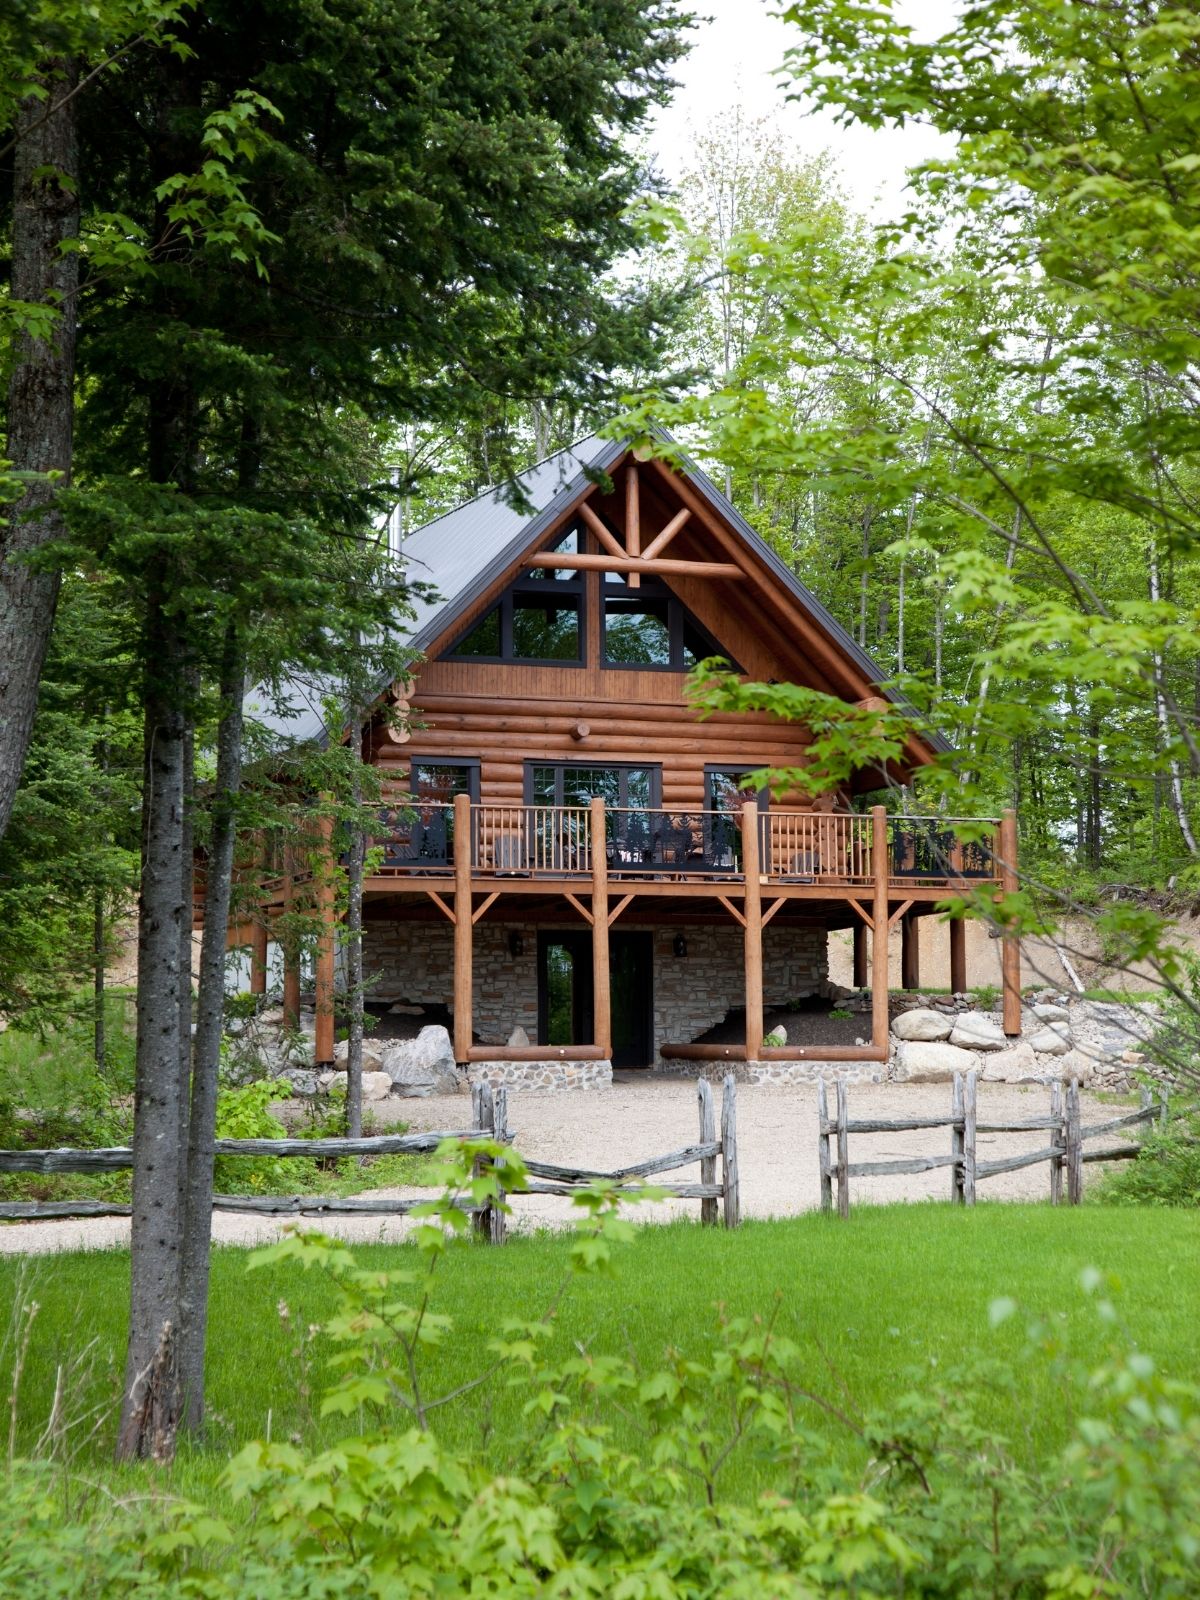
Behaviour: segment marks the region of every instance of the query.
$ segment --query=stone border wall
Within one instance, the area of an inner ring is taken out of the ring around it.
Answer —
[[[469,1083],[487,1082],[494,1088],[501,1086],[520,1091],[565,1092],[609,1087],[612,1083],[612,1065],[608,1060],[579,1062],[575,1061],[538,1060],[534,1061],[477,1061],[470,1064],[466,1072]]]

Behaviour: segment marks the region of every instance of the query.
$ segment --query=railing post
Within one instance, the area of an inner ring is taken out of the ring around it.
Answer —
[[[818,1081],[817,1107],[818,1111],[818,1151],[820,1186],[820,1207],[823,1212],[832,1212],[832,1182],[829,1145],[829,1127],[827,1089],[825,1079],[821,1077]]]
[[[964,1109],[963,1152],[963,1204],[973,1207],[976,1202],[977,1100],[977,1073],[974,1068],[966,1073]]]
[[[319,922],[315,964],[315,1025],[314,1060],[317,1065],[330,1065],[334,1059],[335,913],[334,861],[332,851],[333,819],[329,815],[319,819],[318,830],[321,843],[316,867],[316,900]]]
[[[1082,1202],[1083,1177],[1081,1121],[1078,1080],[1071,1080],[1066,1093],[1066,1156],[1068,1204],[1077,1205]]]
[[[1062,1198],[1063,1156],[1065,1152],[1065,1128],[1062,1118],[1062,1088],[1061,1081],[1056,1081],[1051,1084],[1051,1098],[1050,1103],[1051,1117],[1057,1120],[1052,1133],[1052,1142],[1058,1153],[1050,1159],[1050,1199],[1052,1206],[1060,1206]]]
[[[602,1050],[603,1059],[610,1059],[612,1051],[609,932],[608,921],[608,875],[605,800],[599,796],[590,800],[589,824],[592,883],[593,1029],[593,1043]]]
[[[837,1124],[836,1130],[837,1150],[837,1206],[839,1217],[848,1219],[850,1213],[848,1143],[848,1092],[844,1079],[839,1078],[836,1085],[836,1102]]]
[[[725,1228],[736,1228],[740,1223],[740,1189],[737,1154],[736,1111],[736,1082],[732,1072],[724,1078],[721,1121],[722,1178],[724,1221]]]
[[[888,904],[889,870],[887,826],[887,812],[883,806],[872,807],[872,865],[874,885],[872,947],[872,1042],[875,1047],[887,1051],[890,1047],[889,1034],[888,981]]]
[[[700,1144],[712,1144],[716,1142],[715,1111],[711,1085],[705,1077],[699,1077],[698,1082],[699,1139]],[[717,1161],[715,1155],[700,1158],[700,1184],[705,1185],[716,1185]],[[715,1226],[718,1219],[717,1198],[713,1197],[701,1199],[700,1216],[703,1225]]]
[[[1004,931],[1001,940],[1001,956],[1003,995],[1003,1031],[1010,1037],[1018,1037],[1021,1030],[1020,939],[1014,931]],[[1002,906],[1019,887],[1017,868],[1018,842],[1016,815],[1014,810],[1008,809],[1003,812],[1000,829],[1001,883]]]
[[[956,1072],[952,1078],[952,1128],[951,1151],[953,1159],[951,1169],[951,1202],[960,1205],[964,1203],[964,1149],[965,1111],[962,1073]]]
[[[759,811],[756,802],[746,802],[742,808],[741,821],[744,885],[744,974],[746,1007],[745,1024],[745,1058],[747,1062],[759,1060],[762,1042],[763,1014],[762,935]]]
[[[453,1018],[455,1059],[460,1064],[469,1063],[473,1032],[473,993],[472,816],[469,796],[460,793],[454,799],[454,859],[455,881],[454,966],[454,1009]]]

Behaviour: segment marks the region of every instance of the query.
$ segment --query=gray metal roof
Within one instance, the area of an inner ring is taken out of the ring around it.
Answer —
[[[592,435],[549,457],[520,476],[519,483],[532,510],[518,509],[502,489],[489,489],[418,528],[404,542],[402,559],[410,579],[431,585],[434,592],[414,602],[415,616],[405,629],[406,640],[417,652],[425,649],[541,535],[564,506],[588,487],[588,471],[607,471],[619,461],[628,444]],[[783,589],[791,593],[869,681],[898,706],[911,710],[902,696],[886,687],[881,669],[693,462],[684,455],[678,458],[691,483],[767,567]],[[290,742],[324,741],[330,736],[321,712],[321,701],[328,688],[319,681],[294,678],[287,685],[282,709],[268,705],[262,689],[252,691],[246,702],[247,715]],[[924,736],[937,749],[950,749],[937,735]],[[675,444],[664,429],[658,432],[664,442]]]

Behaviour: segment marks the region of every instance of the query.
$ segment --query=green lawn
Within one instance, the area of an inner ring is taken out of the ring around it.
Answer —
[[[632,1244],[618,1248],[616,1275],[574,1283],[558,1320],[559,1349],[583,1340],[597,1350],[633,1349],[649,1365],[671,1344],[700,1354],[711,1338],[718,1301],[733,1314],[769,1311],[779,1293],[782,1323],[808,1354],[810,1386],[868,1409],[903,1392],[919,1369],[944,1371],[979,1354],[1014,1358],[1022,1367],[1028,1399],[1020,1414],[994,1417],[1021,1448],[1042,1450],[1061,1441],[1069,1424],[1046,1364],[1025,1352],[1023,1318],[991,1328],[988,1304],[1002,1294],[1055,1319],[1069,1347],[1090,1363],[1101,1360],[1107,1338],[1078,1282],[1083,1267],[1100,1266],[1120,1279],[1120,1318],[1128,1333],[1172,1375],[1200,1377],[1200,1216],[1194,1213],[1094,1207],[1053,1212],[1049,1207],[984,1205],[971,1213],[931,1204],[858,1210],[848,1225],[817,1214],[783,1222],[746,1224],[736,1235],[688,1224],[641,1228]],[[314,1421],[303,1395],[295,1329],[326,1317],[334,1297],[327,1281],[288,1266],[246,1271],[247,1252],[223,1247],[214,1260],[209,1397],[219,1423],[207,1448],[189,1448],[175,1469],[176,1487],[197,1492],[211,1482],[228,1448],[259,1435],[331,1438],[358,1420]],[[26,1265],[24,1289],[40,1304],[19,1402],[19,1436],[27,1445],[45,1421],[58,1364],[95,1337],[95,1397],[115,1393],[123,1350],[128,1258],[122,1251],[39,1258]],[[449,1389],[484,1366],[483,1346],[505,1315],[531,1316],[549,1303],[566,1270],[567,1242],[561,1235],[514,1239],[502,1251],[468,1244],[452,1251],[443,1268],[440,1309],[454,1318],[454,1335],[430,1363],[430,1386]],[[501,1380],[441,1413],[447,1435],[464,1444],[518,1416],[520,1400]],[[22,1268],[12,1257],[0,1260],[0,1305],[13,1304]],[[407,1247],[367,1246],[359,1258],[384,1267],[412,1259]],[[830,1430],[830,1449],[853,1459],[857,1445],[814,1412],[813,1425]],[[11,1387],[11,1352],[0,1363],[2,1393]],[[320,1388],[320,1343],[310,1348]],[[293,1315],[288,1327],[279,1314],[282,1300]]]

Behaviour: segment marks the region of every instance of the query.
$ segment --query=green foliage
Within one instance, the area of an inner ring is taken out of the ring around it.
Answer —
[[[1146,1136],[1138,1157],[1107,1172],[1095,1195],[1099,1203],[1109,1205],[1144,1205],[1162,1207],[1200,1207],[1200,1120],[1194,1117],[1163,1128],[1155,1128]]]
[[[216,1113],[216,1137],[234,1139],[278,1139],[286,1136],[286,1128],[268,1109],[281,1098],[281,1085],[268,1081],[255,1081],[236,1088],[222,1088],[218,1093]],[[285,1192],[282,1187],[294,1167],[289,1158],[268,1157],[217,1157],[214,1166],[214,1185],[219,1193]]]

